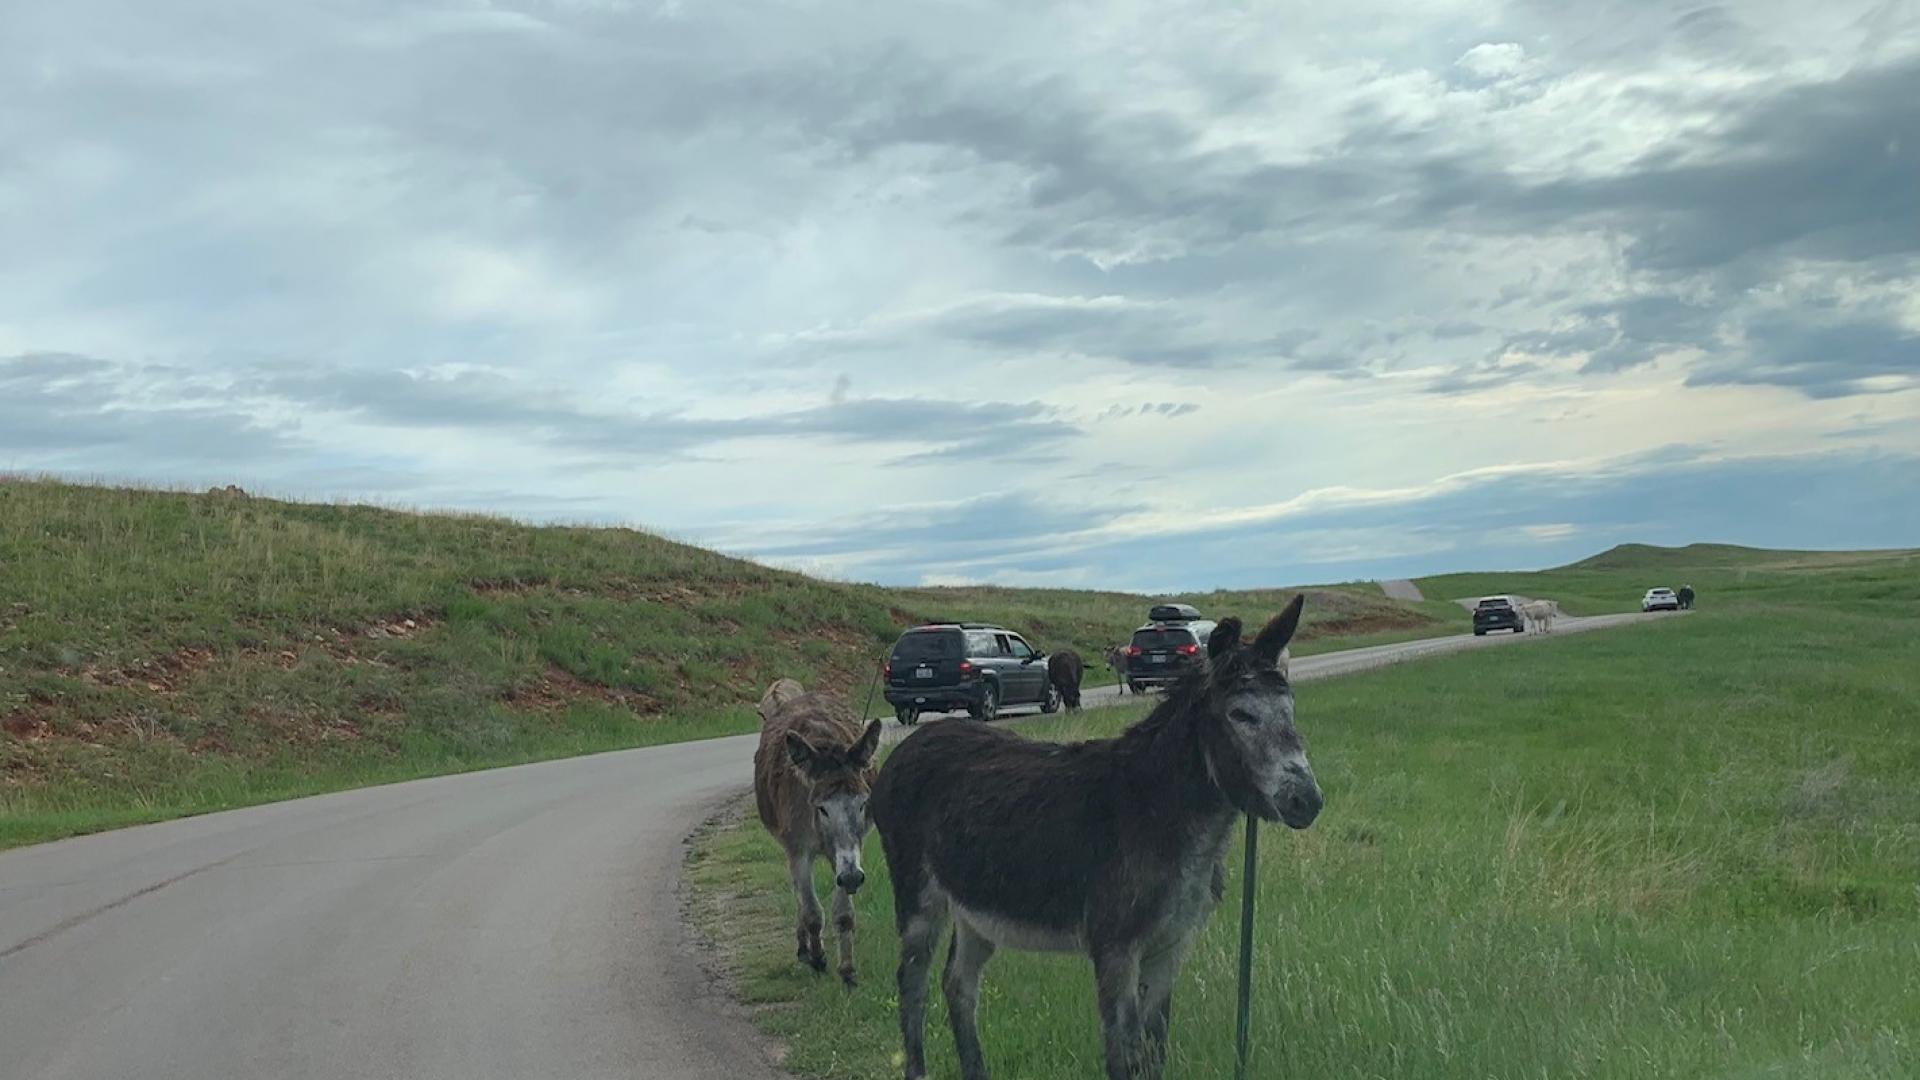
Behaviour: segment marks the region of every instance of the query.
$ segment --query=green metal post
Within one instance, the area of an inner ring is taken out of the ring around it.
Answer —
[[[1257,841],[1258,822],[1255,815],[1247,814],[1245,830],[1245,855],[1243,875],[1243,895],[1240,945],[1235,1079],[1246,1080],[1249,1056],[1251,986]]]

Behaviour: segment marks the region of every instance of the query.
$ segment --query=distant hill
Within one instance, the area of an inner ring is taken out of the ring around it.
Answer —
[[[1487,571],[1434,575],[1415,582],[1426,596],[1457,599],[1501,593],[1553,598],[1571,615],[1591,615],[1638,610],[1641,597],[1648,587],[1693,585],[1705,606],[1712,606],[1729,590],[1737,590],[1750,601],[1764,595],[1793,596],[1814,588],[1833,600],[1845,596],[1860,604],[1903,603],[1920,577],[1920,549],[1892,549],[1843,551],[1777,550],[1738,545],[1701,543],[1672,547],[1626,543],[1572,564],[1544,571]]]
[[[1673,568],[1733,568],[1738,567],[1817,568],[1823,566],[1842,566],[1902,557],[1914,554],[1910,549],[1888,549],[1845,551],[1826,551],[1766,549],[1730,544],[1698,543],[1677,547],[1627,543],[1557,569],[1566,570],[1653,570]]]

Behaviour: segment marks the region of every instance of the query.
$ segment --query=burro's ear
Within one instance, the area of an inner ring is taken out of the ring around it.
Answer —
[[[870,764],[879,744],[884,725],[881,720],[876,719],[869,724],[861,736],[854,744],[849,752],[849,760],[855,768],[864,768]]]
[[[804,769],[818,756],[814,747],[804,738],[796,732],[790,731],[785,734],[785,743],[789,757],[793,764]]]
[[[1236,617],[1227,617],[1217,624],[1209,636],[1208,645],[1208,654],[1210,658],[1217,657],[1239,646],[1242,633],[1242,622]]]
[[[784,678],[774,681],[760,701],[757,709],[763,725],[788,703],[804,694],[804,689],[795,679]]]
[[[1290,604],[1264,627],[1254,641],[1253,648],[1256,655],[1267,664],[1277,665],[1282,652],[1291,640],[1297,630],[1304,603],[1304,594],[1298,594]]]

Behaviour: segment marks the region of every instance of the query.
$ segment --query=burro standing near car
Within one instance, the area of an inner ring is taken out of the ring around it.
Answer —
[[[756,804],[761,822],[785,850],[797,904],[796,956],[815,971],[824,971],[823,918],[813,882],[813,863],[822,857],[832,864],[834,885],[832,901],[839,947],[839,975],[849,985],[855,984],[853,896],[865,882],[860,846],[871,822],[866,805],[874,778],[873,759],[882,731],[881,720],[861,726],[848,703],[836,695],[807,691],[793,679],[780,679],[769,688],[758,705],[762,728],[754,762]]]
[[[1192,668],[1150,715],[1116,738],[1063,745],[1039,742],[980,724],[940,724],[908,736],[883,766],[870,803],[888,860],[901,945],[897,988],[906,1080],[925,1077],[924,1026],[928,973],[944,927],[951,919],[953,934],[942,982],[963,1080],[987,1077],[975,1019],[982,970],[997,949],[1079,952],[1093,961],[1109,1080],[1160,1077],[1168,1039],[1173,984],[1188,948],[1225,892],[1223,857],[1237,819],[1246,812],[1304,830],[1321,812],[1322,798],[1294,723],[1294,698],[1280,659],[1299,622],[1303,598],[1298,597],[1248,644],[1237,619],[1222,620],[1208,638],[1208,662]]]

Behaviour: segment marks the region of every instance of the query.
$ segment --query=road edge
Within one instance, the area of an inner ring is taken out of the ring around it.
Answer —
[[[713,799],[697,809],[698,824],[680,840],[674,880],[675,909],[685,956],[698,972],[702,984],[692,997],[743,1030],[773,1077],[787,1077],[792,1074],[784,1067],[788,1049],[786,1042],[768,1033],[758,1021],[761,1010],[780,1006],[755,1006],[744,1001],[737,973],[732,965],[735,954],[702,924],[700,916],[702,901],[688,868],[699,854],[704,841],[719,832],[745,823],[750,814],[751,788]]]

